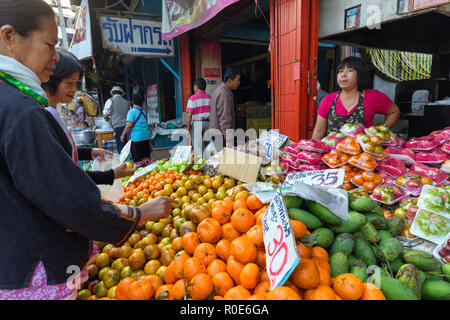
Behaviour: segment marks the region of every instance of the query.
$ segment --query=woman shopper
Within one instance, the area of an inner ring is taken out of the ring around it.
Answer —
[[[339,132],[339,130],[345,123],[362,124],[366,127],[372,126],[375,114],[386,114],[384,124],[391,127],[395,124],[400,116],[400,108],[394,103],[383,93],[377,90],[373,90],[369,89],[369,74],[368,69],[365,63],[361,58],[355,57],[348,57],[342,61],[337,70],[337,82],[341,90],[332,94],[327,95],[322,101],[318,109],[318,115],[312,139],[321,139],[332,132]]]
[[[150,142],[151,137],[147,122],[147,116],[143,109],[143,106],[145,99],[142,89],[139,87],[134,87],[132,95],[132,101],[133,107],[128,112],[126,126],[121,137],[121,141],[125,143],[128,133],[131,133],[131,152],[133,161],[137,163],[142,160],[150,160],[151,151]]]
[[[0,299],[75,299],[77,289],[70,280],[83,274],[90,255],[90,241],[94,240],[123,245],[139,223],[169,216],[175,200],[161,197],[138,207],[117,205],[101,200],[99,189],[72,159],[72,147],[60,124],[43,108],[49,104],[40,83],[48,81],[59,58],[55,48],[58,41],[58,30],[53,9],[41,0],[1,0],[0,5],[0,111],[0,205],[2,209],[0,228],[0,246],[2,250],[0,286]]]
[[[71,134],[56,108],[58,103],[69,103],[73,100],[74,96],[78,89],[78,84],[83,70],[82,66],[76,57],[70,53],[58,48],[57,52],[60,58],[59,62],[56,63],[56,67],[49,81],[41,85],[49,101],[49,106],[46,108],[60,125],[64,131],[71,144],[72,150],[72,157],[76,164],[80,160],[92,160],[98,157],[104,160],[107,155],[112,156],[113,153],[102,149],[94,148],[83,148],[77,147]],[[97,184],[107,184],[112,185],[116,179],[132,175],[135,169],[128,169],[126,162],[116,168],[106,171],[88,171],[86,172],[93,180]]]

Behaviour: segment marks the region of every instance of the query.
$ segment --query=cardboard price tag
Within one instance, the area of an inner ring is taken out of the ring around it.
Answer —
[[[270,130],[263,137],[262,136],[260,140],[264,142],[268,142],[272,144],[276,148],[281,148],[288,138],[287,136],[281,134],[276,131],[272,130]]]
[[[294,182],[298,181],[314,186],[321,186],[331,188],[338,188],[344,183],[345,173],[345,169],[326,169],[328,170],[310,171],[306,171],[294,173],[289,174],[286,179],[284,183],[283,187],[292,187]]]
[[[180,146],[175,149],[173,154],[170,160],[171,162],[184,161],[188,162],[191,156],[192,146]]]
[[[271,284],[271,289],[283,285],[300,262],[300,258],[298,253],[292,228],[289,221],[289,217],[282,196],[281,190],[278,191],[270,204],[262,220],[263,232],[263,237],[266,250],[266,268]]]

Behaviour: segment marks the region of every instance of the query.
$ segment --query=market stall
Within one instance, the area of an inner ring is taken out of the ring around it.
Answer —
[[[446,300],[450,299],[449,266],[450,205],[449,182],[450,127],[427,136],[403,141],[384,126],[366,128],[356,125],[345,125],[341,130],[321,140],[302,140],[295,142],[273,131],[243,145],[216,153],[206,161],[191,152],[191,146],[176,148],[171,158],[151,163],[141,163],[133,176],[122,180],[123,192],[118,203],[137,206],[157,197],[166,196],[180,200],[169,217],[140,225],[123,246],[115,247],[111,244],[99,243],[100,251],[95,262],[89,266],[89,279],[78,293],[78,299],[159,300],[207,299],[222,300]]]

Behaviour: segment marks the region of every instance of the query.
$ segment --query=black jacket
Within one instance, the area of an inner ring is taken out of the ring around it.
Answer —
[[[75,265],[82,269],[90,257],[90,239],[121,245],[136,228],[137,223],[121,218],[113,205],[100,199],[100,191],[91,179],[71,158],[71,145],[64,132],[53,116],[34,100],[8,84],[0,82],[0,251],[0,289],[15,289],[28,287],[33,272],[40,260],[45,266],[48,285],[66,282],[73,273],[69,267]]]
[[[112,185],[114,182],[114,178],[115,178],[113,169],[106,171],[85,171],[88,175],[96,184],[101,185]],[[77,150],[79,158],[79,160],[92,160],[92,154],[91,156],[92,148],[79,147]]]

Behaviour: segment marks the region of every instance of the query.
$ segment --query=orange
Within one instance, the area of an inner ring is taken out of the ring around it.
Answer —
[[[254,294],[263,295],[264,297],[270,292],[271,284],[270,286],[270,281],[266,280],[264,281],[260,281],[255,288],[253,292]]]
[[[309,296],[310,300],[336,300],[336,295],[334,291],[328,286],[322,285],[319,286],[313,289],[311,295]]]
[[[182,299],[189,294],[189,290],[186,289],[185,280],[181,279],[180,279],[173,285],[172,292],[174,299],[178,300]]]
[[[222,260],[218,259],[214,259],[208,266],[207,269],[207,273],[211,278],[216,274],[220,272],[226,272],[226,263]]]
[[[320,280],[319,284],[325,286],[331,286],[331,276],[329,272],[324,268],[316,264],[317,268],[319,272],[319,276]]]
[[[311,289],[320,283],[320,275],[318,270],[316,266],[312,260],[308,259],[302,259],[298,265],[293,272],[290,278],[293,283],[298,287],[302,289]]]
[[[255,245],[257,248],[261,246],[263,243],[263,232],[262,227],[258,225],[254,225],[246,234]]]
[[[266,254],[265,250],[258,250],[257,253],[256,264],[262,269],[264,269],[266,266]]]
[[[197,274],[206,272],[206,268],[202,261],[197,258],[193,257],[186,260],[183,265],[183,273],[185,278],[189,281]]]
[[[239,209],[248,209],[247,207],[246,200],[244,199],[238,199],[234,202],[233,207],[233,211],[235,211]]]
[[[183,266],[185,261],[190,258],[187,254],[181,254],[173,260],[172,273],[173,271],[173,273],[177,280],[178,279],[182,278],[183,272]]]
[[[227,260],[230,254],[230,248],[231,244],[230,240],[225,239],[221,239],[216,245],[216,253],[219,258],[225,261]]]
[[[357,276],[351,273],[346,273],[340,275],[336,277],[335,282],[333,286],[335,293],[345,300],[356,300],[360,299],[364,292],[364,288],[363,283]]]
[[[231,219],[231,217],[232,209],[223,205],[219,204],[220,205],[215,206],[212,211],[211,214],[212,218],[216,219],[222,225],[230,221]]]
[[[218,242],[220,239],[222,235],[222,229],[220,223],[216,220],[212,218],[207,218],[200,222],[200,223],[197,227],[197,231],[198,237],[201,242],[214,243]]]
[[[128,288],[128,299],[131,300],[147,300],[151,299],[154,293],[152,284],[149,280],[145,279],[140,279],[131,283],[130,284]]]
[[[234,228],[238,231],[242,233],[244,233],[248,231],[251,227],[255,225],[256,221],[254,214],[250,211],[246,209],[239,209],[235,211],[234,211],[231,217],[231,222]]]
[[[262,208],[264,205],[259,199],[256,195],[252,194],[251,195],[250,194],[246,200],[246,202],[247,206],[250,211],[255,212]]]
[[[129,277],[120,281],[116,288],[116,299],[119,300],[129,300],[128,295],[128,290],[131,283],[135,282],[135,280],[133,278]]]
[[[317,258],[322,259],[328,262],[329,258],[328,252],[323,248],[318,246],[314,247],[313,247],[311,251],[311,258]]]
[[[187,254],[191,255],[194,253],[195,249],[200,243],[200,241],[196,232],[189,232],[185,234],[184,234],[182,238],[182,242],[183,248],[186,252]]]
[[[297,245],[297,249],[301,259],[307,259],[311,258],[312,251],[311,247],[306,246],[302,243],[300,241]]]
[[[171,284],[167,284],[160,286],[154,295],[156,300],[174,300],[174,297],[172,292],[173,290],[173,285]]]
[[[240,284],[245,288],[250,290],[255,288],[258,282],[259,274],[260,271],[258,266],[254,263],[249,263],[245,265],[241,271],[240,276]]]
[[[374,284],[368,283],[363,283],[364,292],[360,300],[386,300],[385,296],[384,295],[381,290],[377,288]]]
[[[291,219],[290,220],[291,225],[294,235],[295,239],[301,238],[301,237],[305,236],[307,231],[308,231],[306,226],[303,222]]]
[[[238,285],[228,290],[224,296],[225,300],[245,300],[251,296],[251,293],[241,285]]]
[[[236,284],[240,284],[240,274],[244,266],[245,265],[241,263],[232,256],[230,256],[227,260],[227,268],[226,270]]]
[[[227,291],[234,287],[234,283],[233,280],[228,273],[224,272],[218,272],[212,277],[212,281],[214,286],[214,290],[218,295],[223,296],[227,293]]]
[[[156,292],[158,288],[162,285],[163,285],[163,283],[160,277],[156,275],[148,275],[143,277],[143,278],[148,279],[152,285],[154,293],[155,292]]]
[[[216,250],[214,245],[209,243],[202,243],[195,249],[194,253],[194,257],[199,259],[205,266],[206,267],[208,267],[211,262],[217,258]]]
[[[240,232],[235,229],[231,222],[222,225],[222,239],[225,239],[231,241],[240,236],[241,234]]]
[[[246,200],[250,195],[249,191],[245,190],[241,190],[243,191],[238,192],[235,197],[235,201],[240,200]]]
[[[211,279],[207,274],[203,273],[199,273],[193,277],[190,283],[191,286],[189,290],[190,291],[190,295],[193,300],[203,300],[207,298],[213,291],[214,287],[213,283]]]
[[[245,264],[255,261],[257,256],[257,251],[256,247],[252,241],[247,237],[241,236],[231,241],[230,250],[230,254],[240,262],[240,263]]]
[[[292,289],[288,287],[282,286],[278,287],[277,287],[272,290],[266,295],[266,299],[269,300],[301,300],[301,299],[298,293],[297,293]]]
[[[374,181],[375,179],[375,173],[368,171],[367,171],[362,174],[362,175],[363,180],[366,181]]]

